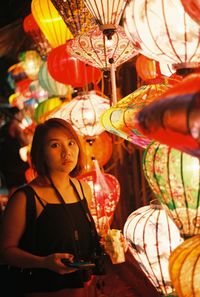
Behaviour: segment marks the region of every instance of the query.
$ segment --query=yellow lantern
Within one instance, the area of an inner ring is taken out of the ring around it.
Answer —
[[[66,42],[66,40],[73,38],[73,36],[60,15],[53,5],[50,0],[32,0],[31,7],[32,13],[38,25],[48,40],[51,46],[54,48]]]
[[[180,245],[174,249],[169,258],[169,271],[171,280],[176,291],[179,297],[200,297],[200,288],[199,284],[200,278],[200,235],[197,235],[186,240]]]

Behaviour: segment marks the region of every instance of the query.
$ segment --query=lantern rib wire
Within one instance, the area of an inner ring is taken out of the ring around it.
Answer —
[[[101,24],[99,20],[101,19],[100,11],[99,11],[97,3],[95,0],[91,1],[93,2],[89,1],[86,1],[85,4],[91,12],[92,14],[95,18],[97,22]],[[96,14],[94,9],[93,6],[95,6],[97,11],[98,15]]]
[[[200,28],[199,30],[199,37],[198,42],[196,46],[196,49],[194,51],[192,56],[190,57],[189,62],[191,62],[191,61],[194,57],[195,55],[196,57],[196,54],[199,48],[200,44]]]
[[[200,203],[200,179],[199,181],[198,196],[196,210],[196,217],[197,219],[199,215],[200,217],[200,214],[197,213],[199,213]],[[195,235],[196,233],[195,232],[198,227],[196,223],[195,225],[194,232]],[[199,167],[199,178],[200,176],[200,165]]]

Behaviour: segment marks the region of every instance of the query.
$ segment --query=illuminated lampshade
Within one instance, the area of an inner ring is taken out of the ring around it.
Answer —
[[[25,72],[30,79],[35,80],[37,79],[40,66],[42,62],[41,58],[37,51],[33,50],[29,50],[25,52],[24,55],[22,63],[22,67],[23,67]]]
[[[94,137],[81,137],[80,135],[80,139],[82,147],[84,154],[84,158],[83,162],[84,166],[84,172],[89,172],[94,170],[95,168],[93,160],[96,159],[101,167],[105,165],[108,162],[112,155],[113,148],[112,139],[107,132],[104,132]]]
[[[88,31],[94,23],[94,19],[85,5],[83,0],[78,0],[74,1],[68,0],[62,1],[64,0],[51,0],[51,1],[64,20],[67,26],[73,35],[74,36]]]
[[[200,288],[199,284],[200,276],[200,235],[197,235],[186,240],[174,250],[170,256],[169,261],[169,267],[170,277],[174,287],[179,297],[200,297]]]
[[[93,194],[93,198],[91,203],[90,210],[96,224],[98,232],[101,224],[105,223],[104,229],[108,229],[113,219],[115,209],[119,200],[120,194],[120,185],[117,179],[113,175],[105,173],[102,173],[98,165],[98,163],[95,159],[95,170],[84,174],[78,177],[79,179],[84,181],[88,183],[90,187]]]
[[[136,116],[136,126],[140,132],[150,139],[157,140],[160,142],[181,150],[194,156],[200,157],[200,145],[199,141],[200,135],[200,124],[199,126],[200,118],[199,114],[200,108],[200,74],[190,74],[172,88],[162,95],[160,97],[156,102],[153,102],[141,109]]]
[[[98,135],[104,131],[104,130],[100,123],[100,115],[110,106],[109,101],[107,98],[98,95],[93,91],[88,92],[84,92],[79,95],[69,102],[65,102],[49,115],[49,117],[54,117],[61,118],[69,122],[77,132],[79,134],[85,136],[93,136]]]
[[[73,90],[71,86],[60,83],[53,78],[50,74],[47,67],[47,62],[43,62],[40,68],[38,75],[38,79],[41,86],[48,92],[50,98],[51,97],[55,96],[62,97],[66,97],[66,95],[70,92],[72,93]]]
[[[123,232],[129,246],[130,251],[148,278],[155,287],[159,293],[165,296],[172,296],[174,291],[170,278],[168,270],[169,256],[174,249],[183,242],[178,229],[174,223],[167,214],[166,212],[158,202],[153,200],[150,204],[150,206],[144,206],[136,210],[130,214],[125,223]]]
[[[95,83],[101,78],[101,74],[100,70],[94,67],[90,66],[76,58],[71,56],[66,50],[66,45],[61,45],[50,52],[47,58],[47,64],[48,70],[52,77],[56,80],[61,83],[72,85],[74,87],[84,87],[90,83]]]
[[[51,49],[51,47],[47,39],[41,30],[34,18],[32,14],[30,14],[24,18],[23,24],[23,28],[26,33],[31,37],[35,44],[37,49],[40,54],[42,58],[46,57],[46,56]]]
[[[34,115],[34,119],[36,122],[37,123],[41,123],[45,121],[45,116],[46,116],[54,109],[58,106],[61,105],[62,102],[60,98],[54,97],[55,98],[50,98],[43,101],[39,103],[35,110]]]
[[[50,0],[32,0],[31,7],[32,14],[38,25],[53,48],[65,43],[66,41],[67,40],[73,38],[73,36],[60,15],[53,5]]]
[[[180,0],[163,1],[157,0],[144,0],[138,1],[130,0],[125,9],[124,14],[124,27],[127,34],[132,41],[138,51],[146,56],[155,60],[172,64],[176,68],[194,67],[200,64],[199,30],[199,26],[186,14],[180,1]]]
[[[111,107],[102,114],[101,119],[101,123],[105,130],[109,132],[117,135],[139,146],[144,148],[149,144],[150,140],[137,130],[135,124],[135,114],[143,107],[156,99],[160,95],[168,90],[169,86],[164,84],[151,84],[142,86],[138,89],[124,98],[119,101],[116,105]]]
[[[200,198],[199,200],[200,191],[199,187],[200,181],[200,166],[199,159],[171,148],[165,145],[163,145],[157,142],[152,142],[144,152],[143,161],[143,170],[150,187],[156,196],[165,207],[179,229],[184,238],[198,234],[200,234]]]
[[[200,1],[198,0],[181,0],[183,6],[186,12],[189,14],[191,18],[199,24],[200,24]]]

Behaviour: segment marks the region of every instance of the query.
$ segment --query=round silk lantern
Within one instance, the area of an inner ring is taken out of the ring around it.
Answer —
[[[104,130],[100,122],[100,116],[105,110],[109,108],[110,104],[109,99],[98,95],[93,91],[80,93],[79,95],[69,102],[65,102],[49,115],[49,117],[54,117],[61,118],[69,122],[77,132],[79,134],[85,136],[95,136],[101,134]]]
[[[148,278],[162,296],[175,296],[173,286],[171,282],[168,270],[169,257],[172,251],[183,242],[178,229],[158,201],[154,200],[148,206],[144,206],[136,210],[130,214],[125,223],[123,232],[129,246],[130,251]]]
[[[56,80],[62,83],[71,85],[74,87],[83,87],[90,83],[95,83],[101,78],[101,74],[100,70],[94,67],[88,65],[81,61],[76,58],[69,55],[66,50],[66,45],[61,45],[50,52],[47,58],[47,64],[48,70],[52,77]]]
[[[37,122],[35,123],[40,123],[44,122],[48,114],[54,109],[58,106],[62,104],[62,102],[60,98],[54,97],[55,98],[50,98],[43,101],[39,103],[35,110],[34,115],[34,120]]]
[[[140,132],[150,139],[158,140],[160,142],[195,156],[200,157],[200,127],[199,123],[200,119],[199,113],[200,109],[200,74],[192,74],[185,77],[182,81],[178,83],[172,88],[162,95],[160,97],[156,102],[153,102],[141,109],[136,116],[136,126]]]
[[[200,166],[199,159],[171,148],[165,145],[163,145],[157,142],[152,142],[147,148],[144,153],[143,160],[143,170],[150,187],[156,196],[165,207],[179,229],[183,237],[186,238],[195,235],[200,234],[200,198],[199,200],[200,191],[199,187],[200,181]]]
[[[189,238],[186,240],[174,250],[170,256],[169,261],[169,267],[170,277],[173,284],[179,297],[199,297],[200,295],[199,276],[200,278],[200,235]]]
[[[73,38],[73,36],[60,15],[53,5],[50,0],[32,0],[31,5],[31,9],[33,16],[37,23],[40,28],[48,40],[50,44],[53,48],[65,43],[66,41],[67,40]]]
[[[97,160],[95,167],[95,171],[88,172],[80,176],[79,179],[84,181],[88,183],[90,187],[93,194],[93,198],[91,203],[90,210],[95,222],[98,232],[105,222],[104,230],[108,229],[113,219],[115,209],[119,200],[120,194],[120,186],[118,180],[114,176],[110,174],[102,173],[99,168]]]
[[[34,50],[30,50],[25,52],[22,64],[23,67],[25,72],[30,79],[35,80],[37,79],[40,66],[42,62],[40,55]]]
[[[199,24],[200,24],[200,1],[198,0],[181,0],[183,6],[186,12],[189,14],[191,18]]]
[[[199,25],[190,18],[188,14],[186,14],[180,1],[180,0],[163,1],[157,0],[139,0],[141,1],[130,0],[125,8],[124,15],[124,26],[126,33],[132,41],[137,50],[144,55],[155,60],[172,64],[176,69],[178,68],[199,67],[200,63],[199,31]]]
[[[94,161],[92,160],[96,159],[98,162],[100,167],[104,166],[109,160],[111,158],[113,149],[112,139],[107,132],[104,132],[94,137],[81,137],[80,135],[80,139],[82,147],[84,154],[83,165],[84,163],[84,172],[89,172],[94,170],[95,168]]]
[[[148,145],[150,141],[145,135],[141,133],[136,129],[136,125],[135,116],[138,111],[143,107],[149,103],[155,100],[160,95],[166,92],[170,86],[163,84],[151,84],[147,85],[144,85],[127,96],[119,101],[116,105],[111,107],[107,110],[101,115],[101,123],[105,130],[109,132],[117,135],[131,142],[140,147],[144,148]]]

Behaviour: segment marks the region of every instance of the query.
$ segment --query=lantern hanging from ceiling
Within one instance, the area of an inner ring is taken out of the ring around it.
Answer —
[[[74,1],[68,0],[62,1],[64,0],[51,0],[51,1],[57,10],[60,14],[67,26],[73,35],[74,36],[88,31],[94,23],[94,19],[85,5],[83,0],[78,0]]]
[[[154,285],[158,292],[165,296],[172,296],[174,292],[174,289],[171,282],[168,270],[169,256],[174,249],[183,242],[183,240],[177,227],[157,200],[152,200],[149,206],[144,206],[136,210],[130,214],[125,223],[123,232],[129,246],[130,251],[135,259],[136,259],[141,268],[153,285]]]
[[[200,163],[199,159],[171,148],[165,145],[163,145],[157,142],[152,142],[144,152],[143,161],[143,168],[145,176],[153,192],[165,207],[179,229],[183,237],[186,238],[200,233],[200,192],[199,188],[200,180]]]
[[[119,200],[120,196],[120,185],[117,179],[113,175],[101,172],[97,160],[94,160],[95,164],[95,170],[84,174],[78,177],[79,179],[84,181],[88,183],[91,189],[93,197],[90,208],[91,214],[94,220],[98,231],[102,230],[103,228],[105,232],[108,230],[113,219],[115,209]]]
[[[63,97],[63,98],[67,97],[67,94],[72,93],[73,90],[71,86],[60,83],[53,78],[50,74],[47,67],[47,63],[45,60],[40,67],[40,69],[38,75],[38,79],[40,84],[44,89],[48,91],[48,96],[51,97],[57,96],[59,97]]]
[[[38,25],[53,48],[65,43],[66,41],[67,40],[73,38],[73,36],[60,15],[53,5],[50,0],[32,0],[31,7],[32,14]]]
[[[194,67],[199,66],[200,62],[199,31],[199,25],[194,22],[185,12],[181,3],[180,0],[163,1],[157,0],[144,0],[138,1],[130,0],[124,11],[124,26],[126,33],[132,41],[138,51],[148,57],[160,61],[164,61],[167,63],[173,64],[173,67],[178,68]]]
[[[84,87],[90,83],[95,83],[101,78],[101,74],[100,70],[94,67],[89,65],[70,55],[66,51],[66,45],[61,45],[50,52],[47,58],[47,66],[49,72],[53,78],[61,83],[72,85],[74,88],[79,87]]]
[[[89,31],[85,33],[81,34],[70,40],[66,44],[66,49],[69,54],[86,63],[87,63],[104,71],[110,71],[111,75],[112,90],[112,94],[113,104],[117,104],[115,73],[116,67],[138,54],[134,47],[130,41],[127,37],[122,27],[118,26],[116,27],[114,32],[109,38],[104,35],[97,25]]]
[[[181,0],[183,6],[186,12],[189,14],[191,18],[199,24],[200,24],[200,1],[198,0]]]
[[[200,118],[199,114],[200,108],[200,74],[190,74],[172,88],[162,95],[160,99],[155,102],[153,102],[141,109],[136,116],[137,127],[140,132],[150,139],[158,140],[160,142],[195,156],[200,157],[200,145],[199,141],[200,137]]]
[[[22,63],[22,67],[23,67],[25,72],[30,79],[35,80],[38,78],[38,74],[40,66],[42,62],[41,58],[37,51],[33,50],[29,50],[25,52],[24,55]]]
[[[46,57],[48,53],[51,49],[51,47],[47,39],[39,27],[32,14],[30,14],[24,18],[23,24],[23,28],[26,33],[31,37],[34,42],[37,49],[41,57],[44,58]]]
[[[170,256],[169,261],[169,271],[171,280],[176,291],[179,297],[200,297],[200,288],[199,284],[200,274],[200,235],[197,235],[186,240],[174,250]]]
[[[61,118],[69,122],[77,132],[79,134],[85,136],[93,136],[98,135],[104,131],[104,130],[100,123],[100,116],[105,110],[109,108],[110,104],[108,99],[104,97],[98,95],[93,91],[85,92],[81,93],[69,102],[65,102],[49,115],[50,118],[54,117]]]
[[[101,115],[101,123],[105,130],[109,132],[117,135],[131,142],[140,147],[145,148],[151,141],[136,129],[135,120],[135,116],[138,111],[143,107],[156,99],[160,95],[166,92],[170,86],[163,84],[151,84],[149,85],[144,85],[139,88],[135,91],[119,101],[115,106],[112,106]]]
[[[44,117],[46,116],[53,110],[57,107],[62,104],[62,103],[61,99],[57,97],[53,97],[45,100],[39,103],[35,110],[34,115],[34,119],[36,123],[42,123],[44,122],[46,118]]]
[[[98,161],[100,167],[104,166],[109,160],[111,158],[113,149],[112,139],[108,133],[104,132],[94,137],[82,137],[80,136],[81,145],[83,150],[83,155],[84,173],[92,171],[95,169],[94,160],[93,162],[94,159]]]

